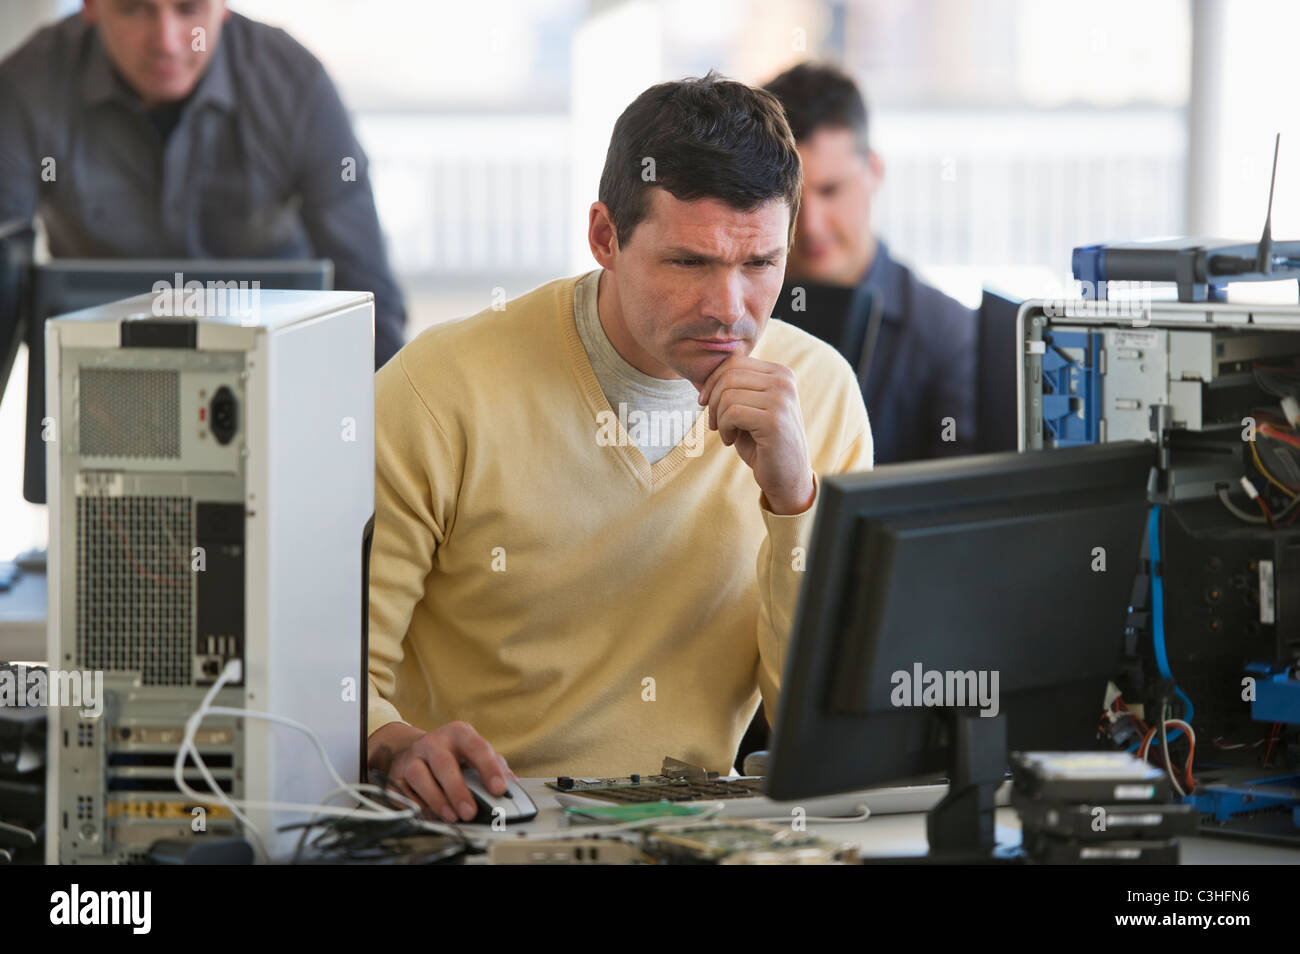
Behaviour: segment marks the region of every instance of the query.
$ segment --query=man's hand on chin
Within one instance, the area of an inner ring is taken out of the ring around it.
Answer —
[[[724,445],[734,446],[741,459],[750,467],[772,513],[780,515],[794,515],[808,511],[815,494],[815,481],[809,458],[794,375],[786,366],[734,354],[713,370],[700,389],[699,403],[709,407],[709,427],[718,431]]]

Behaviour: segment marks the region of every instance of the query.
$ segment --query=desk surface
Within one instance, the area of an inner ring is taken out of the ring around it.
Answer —
[[[849,823],[808,823],[808,831],[834,843],[850,842],[857,845],[862,857],[921,856],[927,851],[924,813],[873,816],[865,821]],[[1199,837],[1181,838],[1180,855],[1182,864],[1224,865],[1229,864],[1300,864],[1300,850],[1227,839]],[[589,826],[567,826],[553,789],[546,788],[546,779],[522,779],[523,785],[538,807],[539,814],[532,822],[509,826],[510,832],[536,834],[559,831],[575,833]],[[996,814],[999,844],[1017,844],[1019,840],[1019,820],[1012,808],[1000,808]]]
[[[46,576],[42,573],[26,572],[11,590],[0,594],[0,661],[44,661],[46,653]],[[831,842],[854,842],[863,857],[923,855],[927,848],[924,813],[877,816],[860,823],[809,823],[808,830]],[[1183,864],[1300,864],[1300,850],[1220,838],[1192,837],[1181,841],[1181,858]],[[539,814],[533,822],[511,826],[511,831],[538,834],[560,830],[575,832],[580,828],[567,827],[553,790],[545,787],[545,779],[524,779],[524,786],[538,806]],[[997,810],[998,842],[1014,844],[1019,842],[1019,820],[1011,808]]]
[[[23,662],[43,662],[46,657],[46,630],[47,596],[46,574],[26,570],[13,587],[5,592],[0,592],[0,661]]]

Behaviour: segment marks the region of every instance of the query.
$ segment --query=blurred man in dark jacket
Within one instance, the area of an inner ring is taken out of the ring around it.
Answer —
[[[916,277],[909,268],[892,258],[886,245],[872,232],[871,201],[884,175],[883,161],[868,145],[866,105],[853,79],[834,67],[804,63],[786,71],[765,86],[782,101],[804,166],[802,200],[786,275],[787,290],[800,282],[842,286],[865,285],[884,306],[869,369],[858,368],[874,435],[876,464],[973,453],[976,421],[976,314]]]
[[[222,0],[85,0],[82,12],[41,29],[0,64],[0,221],[41,216],[55,257],[332,259],[336,288],[373,291],[376,305],[376,368],[403,344],[405,315],[402,298],[387,262],[364,157],[335,88],[318,60],[285,32],[230,12]]]

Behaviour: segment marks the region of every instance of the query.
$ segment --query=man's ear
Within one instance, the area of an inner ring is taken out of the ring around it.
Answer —
[[[98,23],[98,12],[96,6],[96,0],[83,0],[82,13],[83,18],[89,23],[94,24]]]
[[[880,154],[873,150],[869,150],[867,157],[867,162],[871,175],[871,180],[869,186],[870,192],[874,195],[883,180],[885,172],[884,162]]]
[[[597,201],[591,205],[589,212],[589,225],[588,240],[593,256],[602,267],[607,269],[612,268],[619,247],[615,228],[610,211],[603,202]]]

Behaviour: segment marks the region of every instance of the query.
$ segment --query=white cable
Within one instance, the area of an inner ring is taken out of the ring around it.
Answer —
[[[1190,724],[1184,720],[1180,719],[1169,719],[1166,724],[1168,725],[1182,728],[1188,737],[1190,746],[1190,751],[1189,760],[1194,757],[1196,738],[1195,734]]]
[[[385,789],[381,786],[368,783],[346,783],[328,793],[322,801],[322,807],[326,807],[328,802],[339,794],[351,794],[359,800],[369,802],[355,793],[369,790],[377,795],[405,803],[417,814],[422,811],[422,807],[411,799],[395,790]],[[394,811],[377,804],[376,811]],[[354,816],[366,819],[365,815]]]
[[[1219,487],[1216,493],[1226,509],[1241,521],[1252,524],[1267,524],[1267,519],[1259,514],[1250,514],[1236,506],[1231,500],[1226,487]]]
[[[312,814],[312,823],[322,816],[381,821],[411,820],[428,830],[441,834],[452,833],[464,837],[465,833],[451,826],[441,826],[418,818],[421,809],[415,802],[400,793],[366,783],[350,783],[343,780],[333,765],[318,735],[308,726],[290,718],[243,708],[211,705],[213,698],[228,681],[238,678],[243,668],[239,660],[230,660],[197,709],[187,721],[185,734],[174,765],[175,782],[182,793],[198,801],[208,801],[207,797],[190,788],[183,778],[183,763],[187,753],[192,757],[200,773],[218,799],[255,837],[262,856],[268,858],[261,832],[237,807]],[[259,719],[287,726],[305,734],[314,744],[321,761],[337,784],[319,805],[231,798],[220,788],[195,745],[195,736],[202,721],[208,714]],[[665,823],[665,818],[658,817],[611,825],[585,825],[558,832],[536,833],[546,838],[578,838],[615,833]],[[694,823],[710,821],[725,811],[726,802],[719,802],[696,817],[669,816],[673,822]],[[859,815],[839,818],[817,816],[804,819],[818,823],[849,823],[865,821],[871,814],[867,805],[859,805]],[[365,797],[364,792],[371,792],[411,806],[404,810],[387,809]],[[333,806],[324,803],[344,792],[369,808],[365,809]],[[518,837],[516,832],[474,831],[485,840],[494,840],[497,835]],[[787,817],[735,819],[739,821],[789,822]]]
[[[187,720],[186,731],[174,764],[174,780],[182,793],[198,801],[211,801],[208,797],[192,789],[184,779],[183,766],[186,754],[190,755],[203,778],[217,798],[245,827],[254,838],[262,858],[269,858],[261,831],[237,807],[294,812],[311,812],[317,816],[342,817],[365,820],[393,821],[414,819],[421,812],[417,804],[400,793],[387,791],[375,785],[345,782],[335,768],[317,734],[307,725],[285,717],[237,707],[214,706],[210,703],[228,681],[239,678],[243,668],[239,659],[229,661],[194,713]],[[313,743],[322,762],[338,786],[329,797],[345,792],[369,808],[346,808],[321,804],[306,804],[231,798],[220,788],[195,745],[195,737],[202,720],[210,714],[259,719],[284,725],[306,734]],[[411,807],[403,810],[387,809],[364,796],[367,791],[386,796]]]
[[[1281,407],[1285,417],[1292,428],[1296,428],[1300,419],[1300,402],[1292,395],[1285,395],[1281,401]]]
[[[237,707],[209,706],[203,715],[224,715],[262,720],[281,724],[307,734],[315,744],[324,764],[339,787],[348,789],[357,800],[370,807],[366,809],[345,808],[314,803],[297,803],[243,799],[236,800],[237,804],[251,808],[301,813],[316,812],[334,817],[346,817],[358,819],[381,821],[408,820],[420,812],[418,806],[406,799],[413,807],[409,809],[397,810],[384,808],[358,792],[364,790],[362,783],[347,783],[335,770],[314,730],[304,724],[282,716]],[[375,792],[383,791],[376,786],[364,786]]]
[[[289,718],[239,707],[212,706],[209,701],[216,694],[210,691],[198,710],[191,718],[195,731],[203,718],[209,715],[223,715],[259,719],[285,725],[305,734],[313,743],[322,762],[340,789],[345,789],[359,801],[369,806],[371,812],[325,805],[239,799],[232,802],[245,807],[300,812],[318,812],[334,816],[389,821],[409,819],[419,812],[419,806],[404,796],[398,796],[410,809],[398,811],[376,804],[359,792],[370,791],[383,794],[384,790],[377,786],[344,781],[334,767],[319,737],[309,726]],[[239,660],[231,660],[214,688],[218,688],[226,678],[238,678],[241,668]],[[203,771],[206,767],[194,744],[193,733],[188,732],[182,746],[187,748]]]
[[[230,811],[233,817],[239,820],[254,841],[254,849],[263,860],[268,858],[261,832],[236,806],[220,787],[193,745],[193,740],[205,709],[228,680],[237,678],[242,668],[238,660],[233,660],[227,665],[204,697],[195,713],[187,719],[185,736],[178,750],[174,764],[174,780],[181,793],[206,804],[211,799],[190,788],[183,775],[183,767],[187,751],[193,751],[196,764],[205,781],[220,803]]]
[[[1196,737],[1192,727],[1184,719],[1169,719],[1167,724],[1177,727],[1181,727],[1189,737],[1191,744],[1195,746]]]
[[[858,823],[868,820],[871,816],[871,811],[865,803],[855,806],[859,813],[851,816],[805,816],[802,820],[818,824],[835,823]],[[791,816],[764,816],[766,817],[735,819],[739,821],[760,821],[776,823],[787,823],[791,821]]]
[[[413,826],[436,834],[453,837],[465,844],[469,844],[470,840],[454,826],[444,823],[433,823],[421,818],[411,818]],[[417,810],[422,810],[413,801],[395,790],[386,790],[381,787],[365,783],[360,783],[354,787],[361,789],[374,789],[379,794],[405,802]],[[308,822],[301,826],[303,830],[299,846],[294,852],[295,859],[306,845],[306,832],[316,826],[321,815],[315,813]],[[332,790],[324,796],[322,802],[327,803],[340,794],[356,795],[350,783]]]
[[[1186,794],[1178,782],[1172,767],[1168,746],[1168,720],[1163,709],[1161,715],[1162,726],[1160,732],[1161,745],[1167,773],[1175,790],[1180,798]]]

